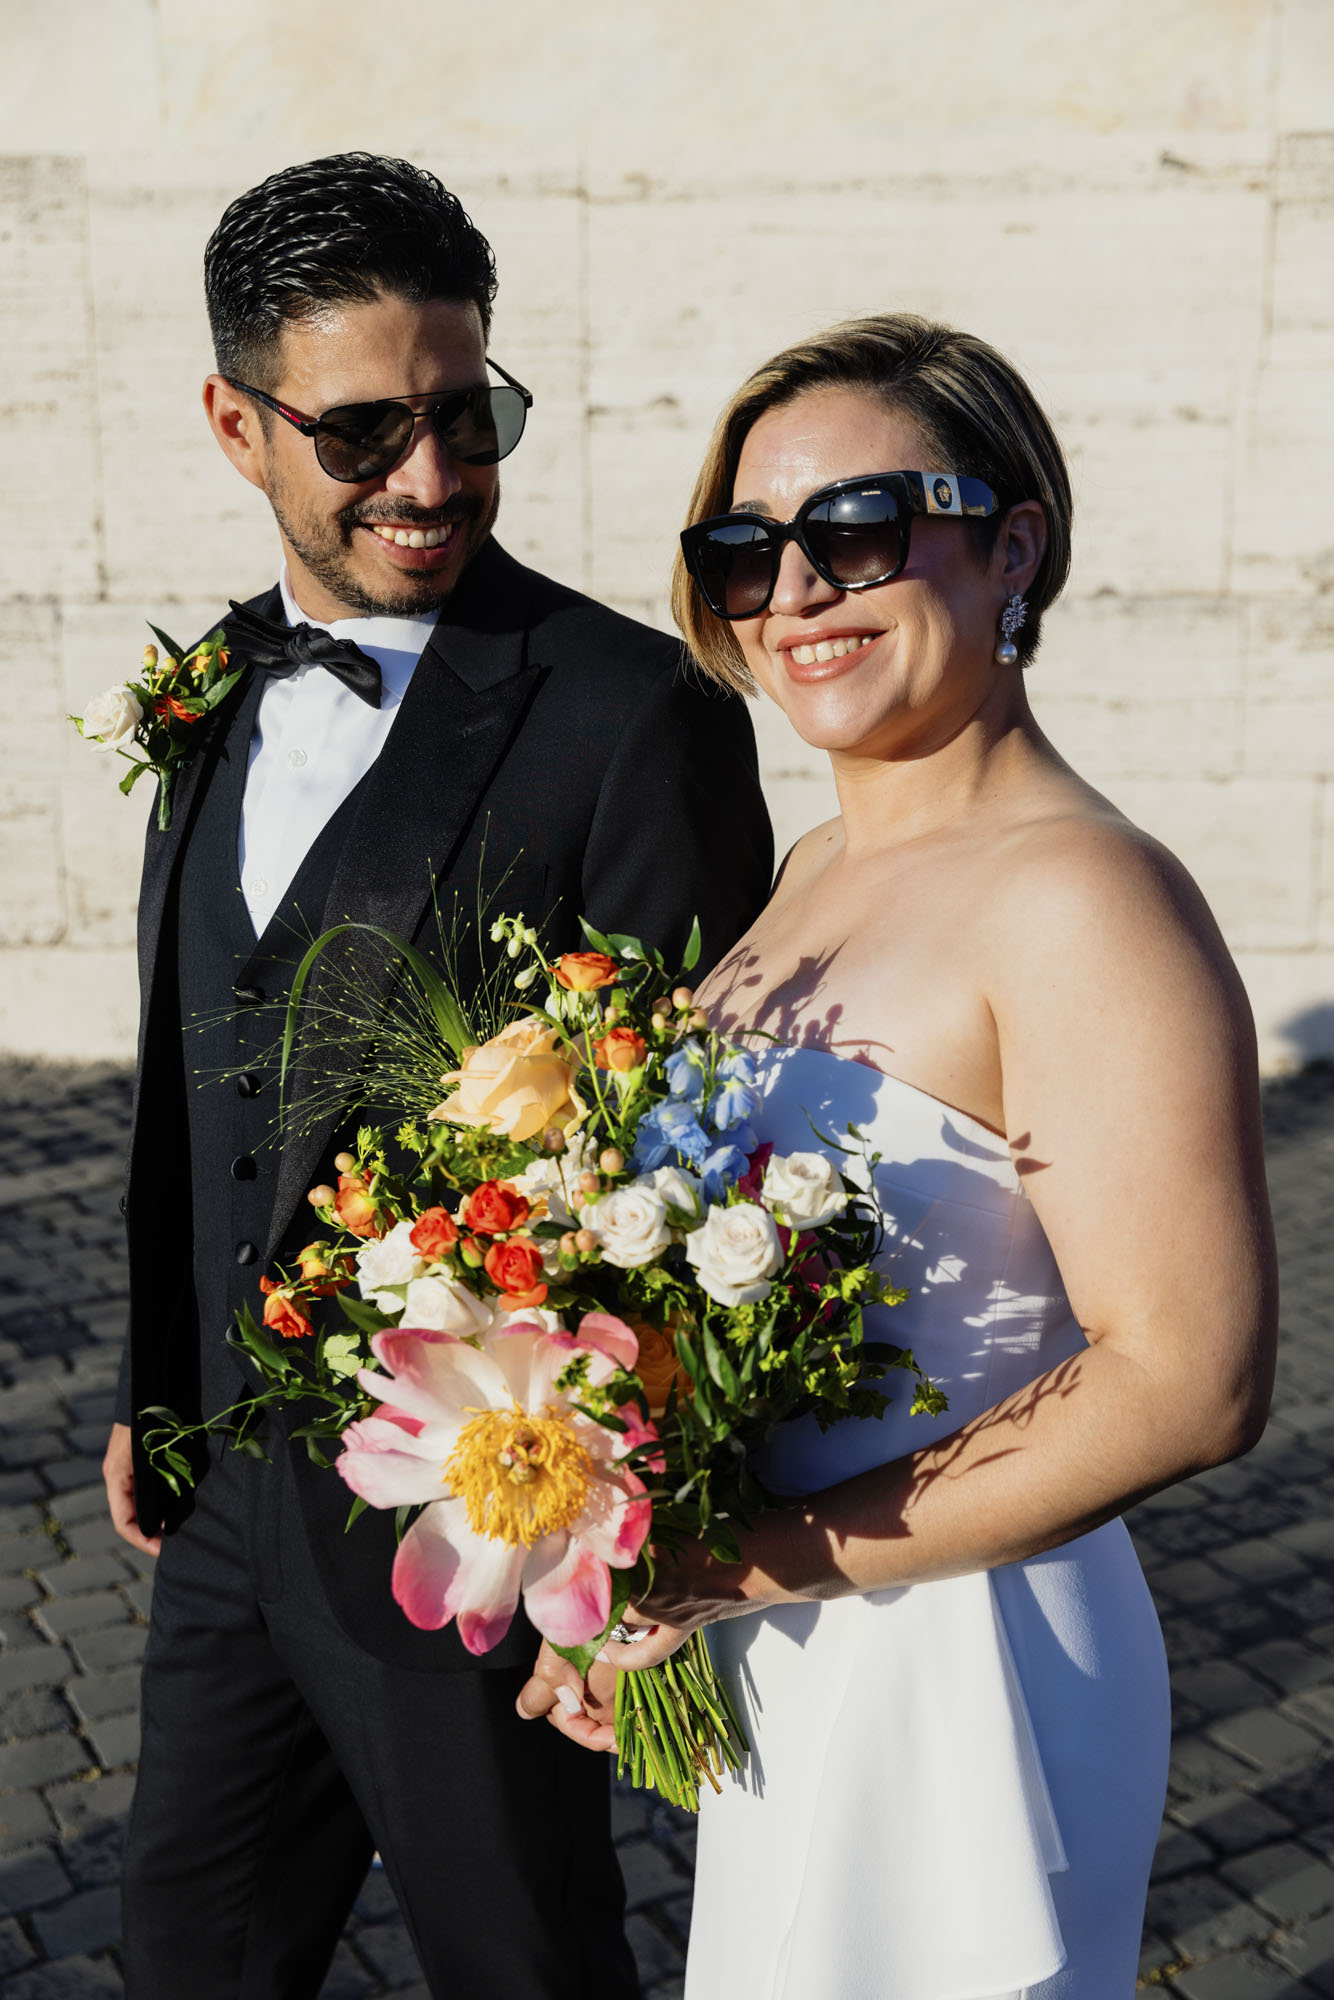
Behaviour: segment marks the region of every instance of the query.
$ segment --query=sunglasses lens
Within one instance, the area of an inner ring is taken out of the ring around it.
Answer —
[[[332,409],[322,416],[315,436],[316,452],[320,465],[331,478],[353,484],[373,477],[395,462],[404,449],[412,426],[411,412],[402,405],[388,401]]]
[[[517,445],[525,428],[527,405],[520,391],[507,386],[475,390],[461,399],[462,409],[452,400],[438,409],[435,419],[437,434],[454,456],[471,465],[491,465],[505,458]]]
[[[903,523],[897,500],[891,489],[871,486],[864,490],[835,495],[820,503],[805,517],[805,534],[812,554],[827,576],[846,588],[863,587],[887,579],[900,569],[904,556]]]
[[[765,523],[735,520],[720,522],[690,544],[687,558],[697,583],[714,613],[725,618],[737,619],[755,615],[767,604],[774,584],[773,535]]]

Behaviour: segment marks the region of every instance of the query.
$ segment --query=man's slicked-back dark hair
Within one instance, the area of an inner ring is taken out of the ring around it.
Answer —
[[[335,304],[368,301],[385,292],[417,304],[435,299],[476,304],[486,336],[497,285],[494,254],[461,205],[431,172],[398,159],[351,151],[282,169],[229,204],[207,245],[204,262],[206,299],[218,371],[269,390],[278,383],[282,329]]]

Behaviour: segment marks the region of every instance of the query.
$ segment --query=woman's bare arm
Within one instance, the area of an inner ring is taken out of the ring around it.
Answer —
[[[1090,1346],[944,1441],[762,1519],[738,1568],[691,1553],[661,1580],[639,1615],[676,1628],[794,1598],[821,1598],[931,1580],[1021,1560],[1096,1527],[1148,1493],[1248,1449],[1262,1433],[1272,1381],[1278,1286],[1261,1151],[1253,1031],[1242,987],[1200,895],[1178,864],[1131,830],[1077,820],[1038,830],[993,909],[988,995],[999,1039],[1010,1146]],[[612,1658],[620,1666],[671,1649],[664,1634]]]

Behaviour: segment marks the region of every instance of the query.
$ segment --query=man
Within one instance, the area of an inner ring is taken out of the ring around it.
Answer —
[[[154,1405],[212,1417],[245,1399],[246,1383],[225,1334],[270,1263],[290,1263],[309,1232],[305,1192],[329,1173],[337,1117],[297,1125],[273,1147],[272,1014],[306,936],[346,917],[374,923],[440,953],[437,910],[473,909],[486,894],[575,943],[578,914],[679,951],[698,912],[710,961],[743,930],[766,897],[772,856],[749,722],[741,703],[703,692],[669,641],[516,564],[490,538],[499,500],[497,461],[518,441],[531,398],[485,355],[495,275],[489,246],[434,177],[402,162],[353,153],[282,171],[231,204],[208,247],[204,275],[218,364],[203,397],[218,444],[273,508],[286,564],[279,586],[224,623],[244,673],[178,775],[170,831],[149,830],[139,921],[143,1024],[127,1198],[132,1316],[122,1397],[105,1464],[112,1518],[128,1541],[161,1554],[144,1675],[142,1759],[125,1861],[125,1965],[131,2000],[296,2000],[315,1994],[374,1847],[379,1847],[434,1993],[456,2000],[538,2000],[635,1992],[608,1829],[607,1768],[551,1728],[525,1728],[514,1708],[538,1647],[522,1617],[494,1653],[474,1661],[453,1635],[409,1627],[388,1595],[393,1521],[367,1514],[346,1534],[346,1492],[274,1425],[262,1459],[210,1446],[195,1489],[173,1496],[144,1456],[142,1411]],[[487,945],[476,924],[457,933],[457,970],[480,979]],[[393,968],[366,959],[359,975],[388,993]]]

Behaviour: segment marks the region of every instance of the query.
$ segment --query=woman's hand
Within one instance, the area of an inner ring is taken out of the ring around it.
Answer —
[[[608,1640],[600,1659],[619,1670],[628,1671],[655,1665],[675,1652],[698,1627],[755,1611],[773,1603],[797,1601],[796,1594],[780,1588],[761,1559],[763,1532],[746,1536],[741,1563],[725,1563],[714,1558],[698,1543],[687,1544],[670,1559],[657,1558],[652,1590],[623,1614],[623,1624],[646,1635],[626,1642]],[[781,1515],[769,1514],[763,1524],[771,1537],[781,1521]]]
[[[544,1640],[532,1673],[515,1703],[520,1716],[527,1721],[545,1717],[560,1733],[589,1750],[608,1752],[615,1749],[614,1725],[616,1670],[611,1664],[594,1662],[586,1679],[581,1679],[576,1669]]]

